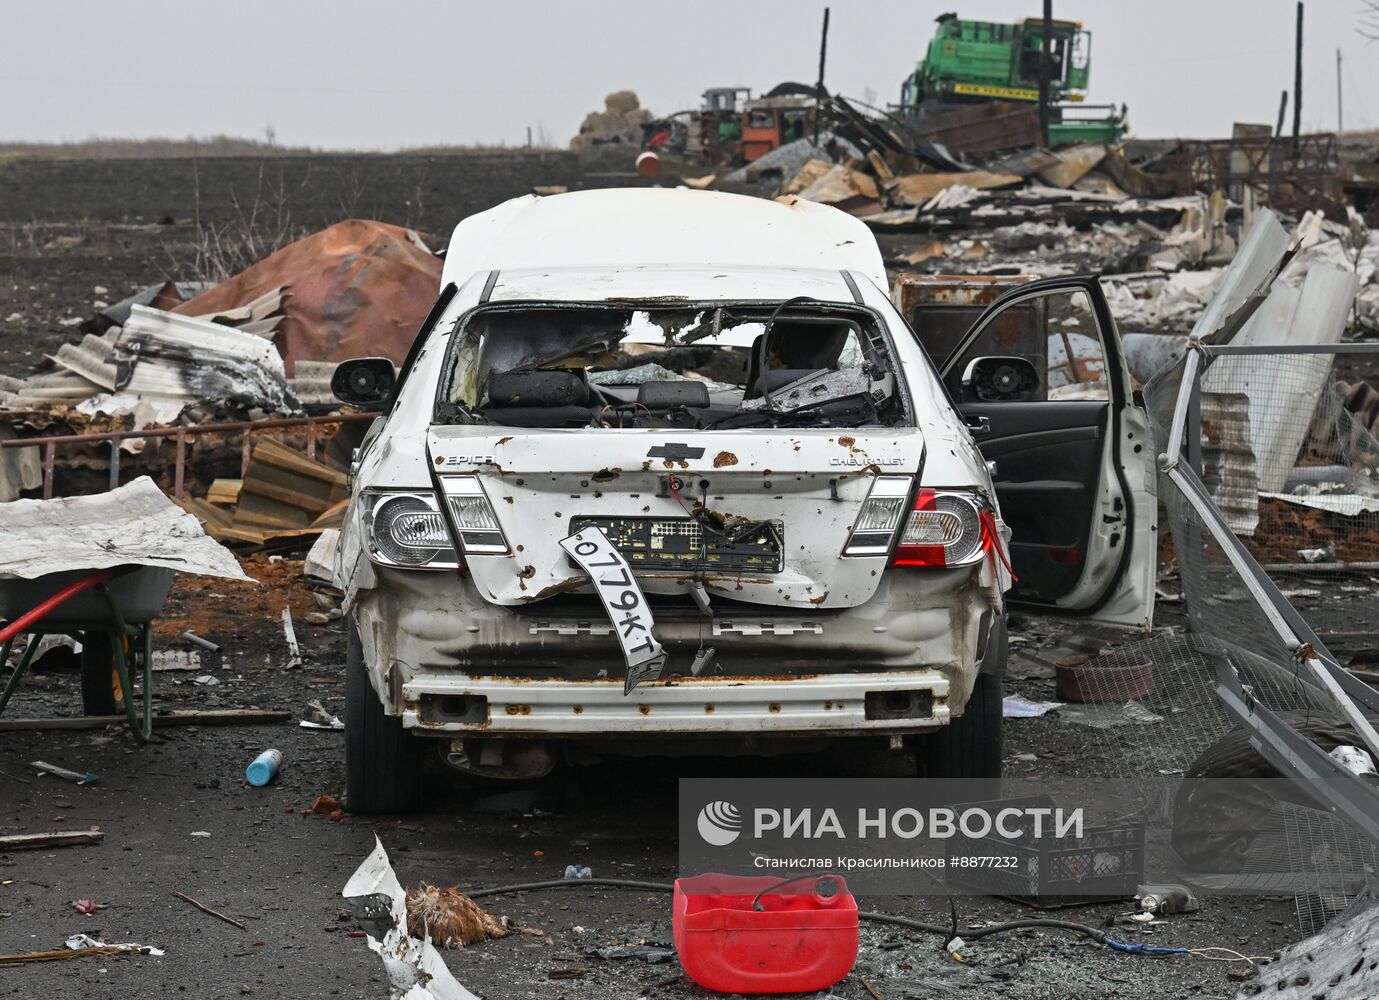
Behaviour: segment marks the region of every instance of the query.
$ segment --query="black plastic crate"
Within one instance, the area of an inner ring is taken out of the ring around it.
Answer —
[[[1145,839],[1143,823],[1111,826],[1084,826],[1082,836],[1007,839],[994,832],[978,839],[958,833],[947,841],[946,877],[948,883],[1046,910],[1104,900],[1133,898],[1144,873]],[[1015,858],[1011,867],[956,867],[953,861],[959,858]],[[1029,803],[1006,801],[986,805],[996,808]]]

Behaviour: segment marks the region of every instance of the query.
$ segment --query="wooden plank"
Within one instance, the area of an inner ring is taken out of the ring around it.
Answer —
[[[41,833],[21,834],[0,836],[0,851],[49,847],[60,847],[98,844],[104,839],[104,833],[98,830],[86,830],[82,831],[52,831]]]
[[[871,167],[877,178],[884,183],[893,180],[895,176],[889,165],[879,153],[874,150],[867,153],[867,160]]]
[[[343,525],[345,512],[350,502],[348,497],[335,503],[310,524],[312,528],[322,528],[339,527]]]
[[[154,715],[152,720],[155,728],[190,725],[243,725],[274,724],[289,721],[293,714],[286,711],[242,709],[236,710],[181,711]],[[124,725],[128,722],[124,715],[107,715],[51,719],[34,719],[28,718],[0,719],[0,731],[29,731],[97,729],[113,725]]]
[[[251,544],[261,544],[263,540],[263,531],[254,527],[229,525],[225,526],[208,523],[204,527],[208,535],[221,542],[241,542]]]
[[[996,188],[1020,183],[1021,178],[1012,174],[999,174],[980,170],[964,173],[924,173],[902,176],[895,178],[896,192],[901,200],[909,204],[920,205],[952,186],[958,184],[977,189]]]
[[[214,506],[203,499],[191,497],[181,503],[184,508],[205,522],[209,531],[210,527],[227,528],[232,525],[232,517],[229,512]]]
[[[231,505],[236,504],[243,480],[238,479],[217,479],[212,482],[205,499],[210,503]]]
[[[255,448],[251,460],[251,473],[255,463],[261,462],[281,468],[300,476],[342,486],[346,485],[346,475],[323,464],[308,458],[271,438],[263,438]]]
[[[272,483],[247,476],[241,491],[241,507],[249,494],[266,498],[291,507],[317,515],[328,509],[333,504],[328,495],[324,497],[316,497],[293,488]]]
[[[284,530],[267,529],[262,532],[264,547],[276,547],[291,548],[286,544],[302,538],[313,538],[319,536],[324,529],[315,527]]]
[[[363,440],[370,426],[362,421],[353,421],[340,424],[334,434],[331,435],[326,445],[324,456],[325,465],[342,473],[347,470],[352,461],[354,450]]]

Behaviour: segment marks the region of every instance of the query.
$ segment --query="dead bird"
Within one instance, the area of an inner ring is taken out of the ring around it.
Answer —
[[[423,882],[407,892],[406,901],[409,934],[420,939],[428,935],[436,946],[448,949],[459,949],[484,940],[502,938],[519,929],[508,917],[495,917],[455,888],[444,888]]]

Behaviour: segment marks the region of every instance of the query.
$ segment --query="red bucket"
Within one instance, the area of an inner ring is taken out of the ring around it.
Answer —
[[[674,882],[673,938],[683,970],[697,984],[722,993],[787,993],[820,991],[842,980],[854,966],[858,949],[858,906],[842,878],[828,875],[781,884],[783,879],[771,876],[751,877],[707,874]],[[759,893],[761,912],[752,906]]]

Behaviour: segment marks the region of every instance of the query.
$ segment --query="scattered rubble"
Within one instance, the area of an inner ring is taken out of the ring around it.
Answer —
[[[271,438],[262,438],[255,447],[243,479],[214,481],[206,497],[185,500],[184,507],[201,519],[208,534],[221,541],[261,545],[272,539],[299,542],[340,526],[348,500],[345,488],[349,441],[358,439],[353,430],[359,425],[342,425],[342,438],[327,449],[326,462],[313,461]]]
[[[47,355],[47,369],[25,376],[0,374],[0,440],[63,436],[62,449],[0,448],[0,503],[42,486],[51,496],[55,468],[78,477],[89,471],[107,470],[113,485],[122,472],[166,469],[169,445],[175,447],[176,495],[183,496],[185,447],[203,457],[230,433],[245,434],[239,422],[277,426],[270,421],[339,410],[328,383],[336,361],[363,355],[386,356],[399,364],[435,298],[441,264],[416,230],[352,219],[296,241],[216,286],[183,281],[152,286],[80,323],[84,337]],[[312,445],[314,428],[297,420]],[[228,442],[219,445],[227,460],[233,455]]]
[[[0,954],[0,968],[20,966],[36,962],[56,961],[94,956],[115,956],[129,954],[138,954],[160,957],[166,954],[164,950],[153,946],[130,943],[111,944],[84,934],[78,934],[67,938],[64,949],[15,954]]]
[[[355,918],[367,934],[368,947],[383,960],[392,1000],[478,1000],[458,983],[428,936],[414,937],[409,933],[407,897],[392,868],[381,842],[376,838],[374,849],[345,884],[342,895],[353,909]]]
[[[1038,275],[1102,269],[1136,380],[1142,384],[1183,351],[1185,335],[1226,278],[1224,267],[1257,217],[1255,200],[1229,201],[1226,185],[1185,194],[1176,174],[1121,149],[1092,143],[987,156],[969,146],[962,162],[939,164],[828,130],[782,147],[733,175],[696,177],[691,187],[751,183],[767,193],[828,203],[865,219],[880,235],[894,270]],[[243,416],[252,419],[336,408],[327,383],[336,358],[376,352],[398,361],[430,303],[440,265],[414,231],[348,222],[301,241],[215,289],[184,282],[153,286],[111,307],[107,290],[98,287],[97,317],[60,319],[74,340],[51,353],[39,374],[0,378],[0,437],[107,428],[136,430]],[[260,554],[244,562],[238,580],[264,580],[258,616],[278,622],[285,592],[291,593],[288,615],[323,627],[303,631],[302,650],[338,617],[313,608],[311,594],[287,586],[299,572],[329,582],[350,449],[365,425],[356,422],[316,459],[294,440],[256,436],[246,467],[235,479],[236,444],[228,444],[229,465],[192,481],[196,495],[183,501],[213,538],[247,549],[313,547],[305,564],[276,565]],[[1293,308],[1265,306],[1241,343],[1270,323],[1279,342],[1365,340],[1379,332],[1379,236],[1358,216],[1312,216],[1312,232],[1275,287]],[[397,996],[467,997],[435,951],[505,935],[510,927],[455,890],[424,884],[404,896],[405,927],[397,917],[398,884],[380,844],[345,890],[352,902],[376,892],[387,897],[386,912],[358,910]],[[1336,489],[1337,479],[1303,480],[1293,458],[1321,438],[1315,427],[1295,441],[1255,442],[1247,427],[1241,440],[1251,447],[1260,526],[1246,544],[1265,563],[1375,562],[1376,539],[1339,529],[1335,516],[1373,512],[1373,498]],[[1007,718],[1052,716],[1085,728],[1163,727],[1166,717],[1131,698],[1088,707],[1038,700],[1027,692],[1006,697]],[[605,111],[591,115],[573,148],[603,144],[641,146],[652,118],[630,93],[610,96]],[[215,607],[227,585],[201,580],[186,585],[189,618],[163,623],[163,637],[180,635],[217,655],[222,647],[184,628],[189,621],[218,637],[233,634],[235,609]],[[1365,455],[1379,429],[1379,385],[1359,377],[1335,386],[1353,420],[1353,454]],[[37,448],[0,451],[0,501],[39,489],[44,476]],[[1294,316],[1315,317],[1346,282],[1358,289],[1350,315],[1328,317],[1324,336],[1299,333]],[[289,712],[156,715],[155,726],[283,721]],[[0,836],[0,849],[100,842],[99,830]],[[673,953],[652,943],[589,949],[591,957],[670,961]],[[83,954],[163,953],[141,945],[111,945],[81,936],[68,945]],[[1288,996],[1296,965],[1266,967],[1242,997],[1277,981]],[[350,284],[368,289],[341,326],[328,308]],[[105,471],[103,447],[62,452],[60,462]],[[155,438],[133,438],[119,448],[167,465]],[[340,720],[316,700],[303,727],[341,729]],[[321,795],[307,811],[343,821],[340,802]],[[1008,976],[994,954],[977,973],[990,983]],[[1321,967],[1316,942],[1284,960]],[[107,727],[110,718],[68,719],[62,728]],[[177,892],[189,904],[241,929],[246,925]],[[893,988],[918,975],[907,951]],[[945,968],[934,973],[945,989],[969,986]],[[49,960],[41,953],[0,957],[0,965]],[[1299,599],[1332,593],[1321,586],[1288,591]],[[1052,695],[1052,655],[1040,689]],[[1014,759],[1033,765],[1045,758],[1024,753]],[[1007,963],[1023,970],[1024,948]],[[366,274],[348,269],[361,254]],[[565,971],[573,978],[591,973],[583,966]]]

